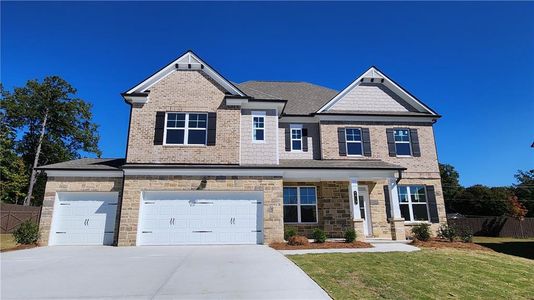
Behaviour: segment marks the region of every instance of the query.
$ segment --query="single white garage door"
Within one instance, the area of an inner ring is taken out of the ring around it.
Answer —
[[[258,244],[263,242],[263,192],[199,192],[144,192],[141,203],[137,241],[137,245],[169,245],[192,244]]]
[[[54,207],[49,245],[111,245],[113,242],[118,202],[118,192],[57,192],[56,199]]]

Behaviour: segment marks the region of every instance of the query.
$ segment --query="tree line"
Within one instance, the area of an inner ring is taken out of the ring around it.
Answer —
[[[496,187],[490,187],[478,184],[467,187],[463,187],[459,182],[460,175],[452,165],[448,164],[439,164],[440,172],[445,203],[447,213],[459,213],[465,215],[496,216],[511,215],[517,217],[522,214],[527,217],[534,217],[534,169],[526,171],[519,170],[515,175],[516,183],[510,186]]]
[[[0,82],[0,196],[2,202],[30,205],[41,205],[43,199],[46,180],[45,175],[36,172],[34,167],[80,158],[82,153],[100,156],[98,126],[92,122],[91,104],[84,100],[77,97],[77,90],[59,76],[48,76],[41,81],[35,80],[29,80],[24,87],[16,87],[11,91],[5,90]]]

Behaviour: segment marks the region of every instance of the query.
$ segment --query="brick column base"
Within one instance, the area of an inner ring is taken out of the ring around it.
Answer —
[[[354,228],[355,231],[357,236],[356,239],[358,241],[363,241],[365,240],[364,225],[364,219],[355,219],[357,220],[353,220]]]
[[[395,240],[406,240],[406,234],[404,222],[404,218],[398,218],[400,219],[395,219],[391,220],[391,227],[392,239]]]

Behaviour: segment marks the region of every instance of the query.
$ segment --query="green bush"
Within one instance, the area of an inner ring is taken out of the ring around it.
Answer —
[[[471,230],[467,228],[465,228],[458,231],[458,237],[462,242],[467,243],[472,243],[473,241],[473,234]]]
[[[414,238],[421,241],[427,241],[429,240],[431,235],[430,230],[430,225],[426,223],[422,223],[416,225],[411,228],[411,232],[412,232]]]
[[[317,243],[323,243],[325,242],[327,237],[325,232],[322,230],[318,228],[315,228],[312,233],[312,237],[315,241]]]
[[[451,242],[453,242],[457,236],[457,231],[455,227],[446,225],[447,224],[441,224],[438,230],[438,234],[437,234],[439,238],[446,239],[450,241]]]
[[[284,233],[284,239],[287,241],[292,237],[297,235],[296,229],[294,228],[285,228]]]
[[[345,240],[347,243],[351,243],[355,241],[357,237],[357,234],[355,230],[353,229],[347,229],[344,234]]]
[[[35,244],[37,241],[39,237],[39,225],[31,220],[26,220],[28,221],[24,221],[13,233],[13,236],[15,240],[18,244]]]

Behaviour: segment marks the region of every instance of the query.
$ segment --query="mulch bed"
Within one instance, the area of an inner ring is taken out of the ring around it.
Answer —
[[[312,249],[328,249],[351,248],[372,248],[373,246],[367,242],[356,241],[352,243],[340,242],[335,242],[315,243],[311,243],[308,245],[294,246],[289,245],[286,243],[273,243],[269,246],[277,250],[289,250]]]
[[[39,246],[35,244],[23,245],[21,244],[11,248],[5,249],[0,250],[0,252],[5,252],[19,250],[28,249],[36,247],[38,247]]]
[[[466,243],[457,241],[453,242],[449,242],[448,240],[434,238],[428,241],[422,241],[416,240],[412,242],[412,245],[419,247],[426,248],[431,248],[435,249],[442,248],[449,248],[469,250],[493,251],[492,249],[473,243]]]

